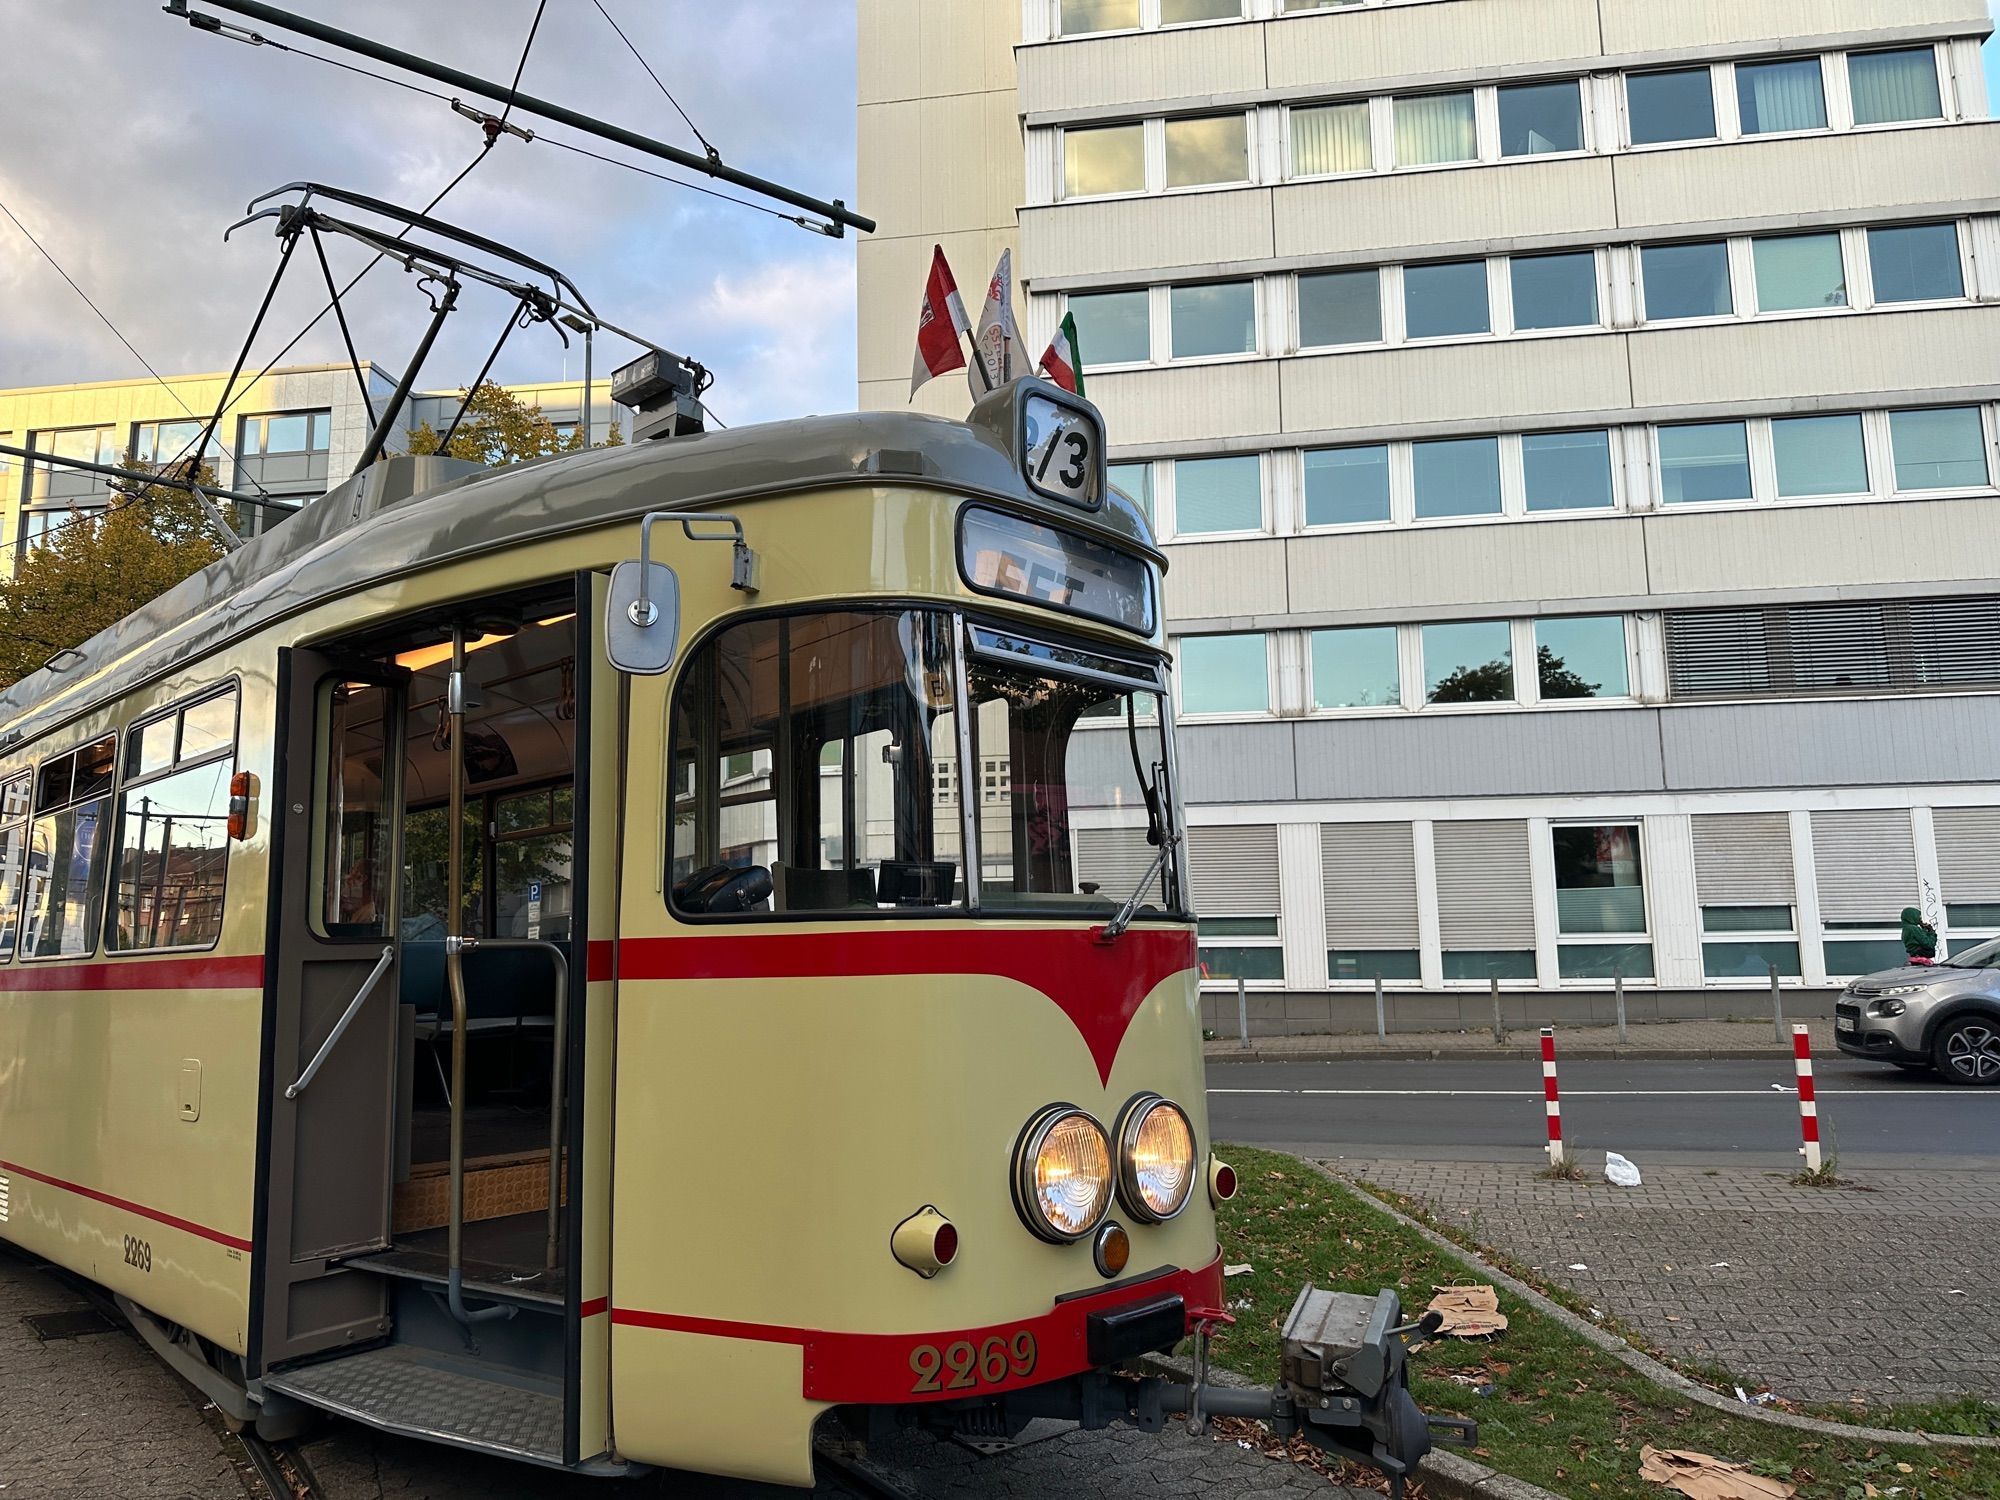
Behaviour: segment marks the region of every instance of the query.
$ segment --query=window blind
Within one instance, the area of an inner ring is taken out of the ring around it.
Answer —
[[[1144,827],[1082,829],[1076,833],[1076,865],[1078,882],[1096,883],[1102,895],[1121,903],[1135,889],[1159,852],[1147,840]],[[1164,871],[1148,885],[1145,900],[1164,900]]]
[[[1698,899],[1703,906],[1793,904],[1796,895],[1789,816],[1783,813],[1697,815],[1691,818]]]
[[[1365,101],[1291,110],[1292,172],[1298,176],[1367,171],[1372,167],[1372,156],[1369,106]]]
[[[1939,118],[1943,112],[1934,51],[1927,47],[1886,53],[1856,54],[1849,57],[1850,80],[1855,122],[1860,125]]]
[[[1475,118],[1472,93],[1453,93],[1395,99],[1393,109],[1397,165],[1405,166],[1473,160],[1477,154]]]
[[[1535,938],[1527,827],[1525,820],[1438,822],[1433,829],[1441,939],[1444,950],[1533,949]]]
[[[1199,916],[1276,916],[1280,914],[1280,888],[1277,829],[1270,825],[1254,826],[1200,827],[1189,830],[1188,843],[1191,886],[1195,909]]]
[[[1982,597],[1672,612],[1665,619],[1670,691],[1674,698],[1785,696],[1851,692],[1924,692],[1946,687],[2000,686],[2000,597]]]
[[[1907,809],[1815,812],[1811,820],[1821,919],[1830,923],[1877,923],[1886,928],[1896,928],[1901,909],[1920,903],[1911,820]]]
[[[1412,824],[1404,823],[1328,825],[1321,829],[1323,890],[1328,946],[1345,949],[1415,949],[1419,941]]]
[[[1948,903],[2000,902],[2000,808],[1939,808],[1933,814],[1934,835],[1943,899]]]

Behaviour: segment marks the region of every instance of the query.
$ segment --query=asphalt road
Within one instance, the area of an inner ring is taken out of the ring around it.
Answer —
[[[1539,1062],[1533,1059],[1355,1060],[1294,1063],[1211,1063],[1208,1073],[1211,1132],[1216,1141],[1268,1146],[1320,1157],[1386,1157],[1410,1160],[1533,1160],[1544,1155],[1546,1135]],[[1801,1137],[1790,1059],[1700,1062],[1577,1058],[1560,1066],[1565,1139],[1578,1152],[1608,1149],[1663,1162],[1795,1166]],[[2000,1089],[1963,1089],[1875,1064],[1821,1058],[1815,1063],[1823,1144],[1850,1166],[2000,1167]]]

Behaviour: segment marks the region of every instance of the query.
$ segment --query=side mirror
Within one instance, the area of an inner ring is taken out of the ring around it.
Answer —
[[[677,654],[679,622],[679,595],[677,574],[664,563],[629,560],[615,565],[607,597],[605,629],[606,653],[612,665],[620,671],[637,675],[658,675],[669,670]]]

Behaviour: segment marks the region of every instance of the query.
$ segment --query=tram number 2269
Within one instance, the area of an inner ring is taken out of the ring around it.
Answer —
[[[130,1235],[124,1235],[123,1240],[125,1264],[150,1273],[152,1257],[150,1243]]]
[[[962,1340],[943,1346],[919,1345],[910,1353],[909,1364],[917,1378],[912,1388],[913,1394],[968,1390],[1001,1384],[1010,1378],[1025,1378],[1034,1372],[1039,1354],[1033,1333],[1022,1328],[1009,1337],[989,1336],[978,1344]]]

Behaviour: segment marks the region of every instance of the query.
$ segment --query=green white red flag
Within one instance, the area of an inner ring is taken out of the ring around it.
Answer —
[[[1040,369],[1055,383],[1073,394],[1083,395],[1083,380],[1076,327],[1071,313],[1065,312],[1057,334],[1040,362]]]

